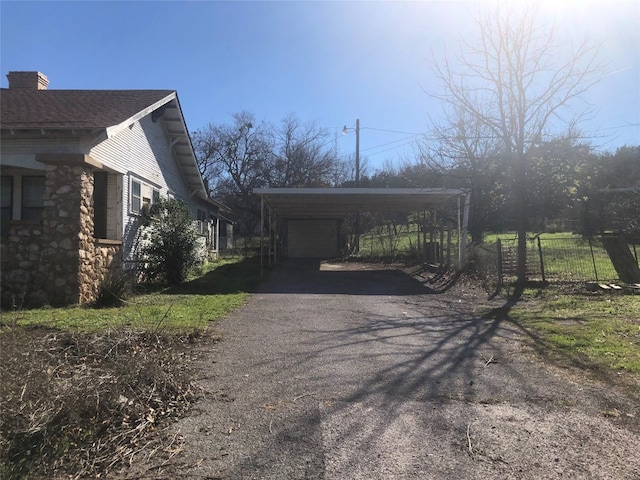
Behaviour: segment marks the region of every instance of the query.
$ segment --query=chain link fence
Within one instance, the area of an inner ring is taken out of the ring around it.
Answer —
[[[555,283],[571,283],[590,282],[613,283],[619,282],[619,277],[603,245],[601,238],[559,237],[541,237],[537,236],[527,239],[527,278],[531,281],[539,281]],[[471,253],[471,261],[476,270],[496,286],[516,280],[517,238],[509,238],[499,238],[496,242],[474,247]],[[637,264],[640,247],[630,243],[629,247]]]

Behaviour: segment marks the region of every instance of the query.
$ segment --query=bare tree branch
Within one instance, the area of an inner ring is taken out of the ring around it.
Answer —
[[[470,159],[482,154],[478,147],[478,126],[482,125],[481,135],[496,141],[491,150],[494,155],[498,152],[508,162],[510,179],[514,186],[511,200],[519,213],[517,219],[518,241],[518,280],[523,283],[526,278],[526,234],[528,223],[526,204],[528,192],[527,171],[531,155],[535,148],[553,137],[554,132],[565,131],[566,123],[572,129],[585,112],[571,114],[577,106],[577,100],[602,77],[602,65],[598,60],[598,47],[585,42],[567,53],[559,46],[556,26],[541,24],[536,4],[516,5],[506,2],[480,13],[476,20],[478,38],[461,42],[460,52],[452,58],[434,59],[432,69],[444,88],[441,93],[431,93],[432,97],[442,101],[448,119],[454,121],[457,128],[451,130],[435,125],[434,131],[439,140],[440,156],[453,158],[463,153]],[[570,113],[570,121],[564,117]]]

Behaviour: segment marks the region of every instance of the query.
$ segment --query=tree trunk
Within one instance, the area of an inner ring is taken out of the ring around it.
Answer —
[[[527,279],[526,265],[527,255],[527,236],[528,224],[527,193],[528,189],[526,183],[526,154],[522,153],[517,155],[516,162],[517,162],[515,175],[516,181],[515,201],[516,207],[517,243],[517,262],[516,267],[517,283],[522,286],[526,283]]]
[[[526,283],[527,279],[526,265],[527,253],[526,236],[527,230],[525,224],[525,228],[519,227],[517,233],[518,240],[517,245],[517,262],[516,267],[517,283],[522,284]]]
[[[602,241],[603,245],[609,256],[615,269],[618,274],[621,281],[628,284],[640,283],[640,269],[629,247],[626,239],[622,236],[618,237],[614,236],[603,236]]]

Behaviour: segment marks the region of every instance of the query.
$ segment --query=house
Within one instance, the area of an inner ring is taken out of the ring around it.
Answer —
[[[216,254],[219,247],[219,231],[227,229],[220,215],[225,207],[209,198],[200,174],[176,91],[170,90],[48,90],[48,78],[40,72],[9,72],[9,87],[0,91],[1,254],[1,287],[4,300],[8,297],[19,303],[23,298],[29,303],[58,305],[91,302],[108,270],[130,268],[139,260],[137,247],[141,229],[141,213],[161,197],[181,199],[188,204],[196,222],[202,248]]]

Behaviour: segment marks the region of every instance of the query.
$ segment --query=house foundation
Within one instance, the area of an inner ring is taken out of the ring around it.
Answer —
[[[68,163],[46,163],[44,203],[41,222],[35,223],[11,221],[8,238],[3,239],[2,254],[2,282],[3,304],[52,305],[84,304],[94,300],[104,277],[111,268],[122,269],[121,243],[94,239],[93,184],[94,179],[92,167],[80,162],[72,155]]]

